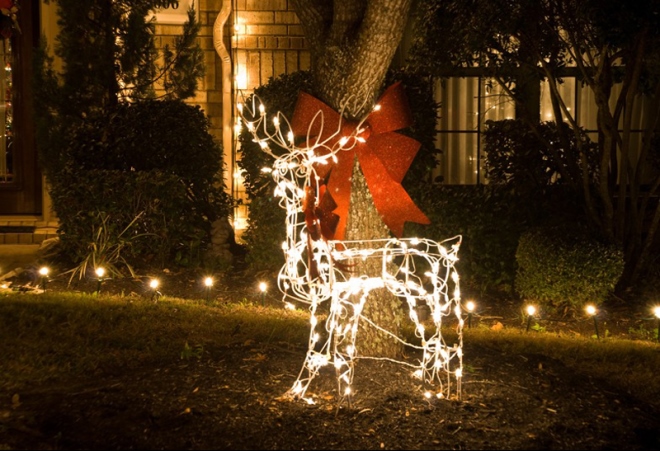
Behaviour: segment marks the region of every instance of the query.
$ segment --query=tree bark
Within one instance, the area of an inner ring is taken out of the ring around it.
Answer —
[[[362,2],[351,0],[337,0],[330,2],[323,0],[292,0],[310,46],[314,95],[337,111],[343,111],[347,119],[354,120],[364,118],[372,108],[380,93],[385,76],[401,39],[407,22],[411,0],[373,0]],[[346,240],[365,240],[390,237],[389,233],[375,207],[358,162],[353,172],[350,204],[346,235]],[[364,315],[388,330],[398,334],[401,316],[400,301],[384,289],[370,294],[363,311]],[[358,352],[362,354],[397,357],[401,351],[400,344],[371,327],[361,323],[358,342]],[[381,268],[380,262],[373,261],[352,268],[362,274],[379,277]]]

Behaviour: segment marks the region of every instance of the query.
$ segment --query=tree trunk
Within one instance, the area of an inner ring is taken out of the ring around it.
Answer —
[[[311,54],[314,95],[337,111],[343,110],[348,120],[363,119],[373,107],[381,90],[385,76],[403,34],[407,21],[411,0],[372,0],[365,2],[356,2],[352,0],[292,0],[309,44]],[[358,162],[354,169],[346,236],[346,240],[364,240],[390,237],[389,232],[376,209]],[[384,290],[371,293],[363,310],[365,316],[391,332],[398,334],[401,314],[400,301]],[[358,341],[359,354],[397,357],[401,351],[399,343],[384,336],[374,328],[361,324]],[[353,269],[369,276],[380,276],[381,263],[369,262]]]

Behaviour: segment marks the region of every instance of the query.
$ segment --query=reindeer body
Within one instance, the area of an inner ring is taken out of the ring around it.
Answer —
[[[292,396],[310,401],[305,395],[312,381],[323,368],[330,365],[335,368],[340,399],[350,398],[356,359],[365,358],[359,354],[357,343],[359,322],[365,321],[402,341],[363,314],[363,308],[372,290],[384,288],[407,303],[410,318],[414,323],[419,345],[406,344],[420,351],[421,356],[416,364],[400,362],[413,368],[413,373],[426,389],[431,388],[437,397],[460,396],[462,369],[462,330],[463,324],[458,275],[454,269],[462,237],[457,236],[439,243],[428,239],[406,238],[391,238],[362,241],[352,241],[325,239],[313,211],[319,207],[319,179],[316,168],[321,164],[328,164],[334,156],[351,143],[344,138],[320,154],[317,150],[327,143],[307,139],[304,147],[295,146],[291,137],[286,141],[280,131],[263,139],[256,134],[266,115],[262,111],[256,127],[249,121],[248,126],[264,151],[273,157],[272,175],[276,185],[274,196],[281,198],[280,204],[286,211],[286,240],[283,246],[285,262],[278,276],[278,283],[286,301],[293,300],[309,305],[311,327],[307,355],[297,379],[288,393]],[[377,260],[381,269],[380,274],[368,275],[346,270],[361,260]],[[457,341],[450,346],[442,339],[441,328],[448,318],[456,322]],[[421,304],[429,309],[432,328],[429,332],[417,316],[416,310]],[[289,151],[280,156],[271,153],[268,144],[269,139]],[[325,305],[325,321],[319,321],[319,308]],[[452,392],[452,375],[457,388]]]

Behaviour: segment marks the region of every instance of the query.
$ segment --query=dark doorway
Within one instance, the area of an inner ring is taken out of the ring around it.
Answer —
[[[33,1],[21,2],[17,17],[21,32],[13,32],[9,38],[5,38],[0,41],[2,62],[3,66],[0,70],[0,132],[0,215],[40,215],[42,211],[42,176],[39,170],[35,144],[35,129],[32,111],[32,94],[31,85],[33,70],[33,50],[38,45],[39,33],[39,2]]]

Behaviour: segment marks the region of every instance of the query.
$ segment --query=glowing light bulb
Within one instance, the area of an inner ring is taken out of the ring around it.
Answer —
[[[207,277],[204,279],[204,283],[206,287],[211,287],[213,284],[213,278],[211,277]]]
[[[49,274],[49,268],[44,266],[39,269],[39,273],[40,275],[45,277],[46,276]]]
[[[95,272],[98,277],[101,278],[105,275],[105,268],[101,267],[97,267]]]
[[[153,289],[157,289],[159,285],[160,284],[158,279],[151,279],[149,283],[149,286]]]
[[[466,303],[466,308],[468,311],[469,312],[473,312],[475,308],[475,303],[471,300]]]
[[[528,305],[526,308],[527,313],[529,316],[533,316],[536,312],[536,307],[533,305]]]
[[[595,306],[594,306],[590,304],[585,307],[586,313],[590,316],[591,316],[595,315],[597,311]]]

